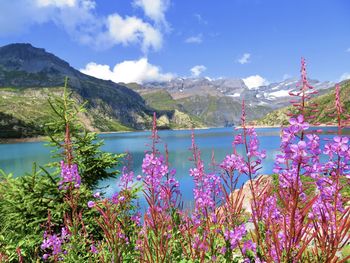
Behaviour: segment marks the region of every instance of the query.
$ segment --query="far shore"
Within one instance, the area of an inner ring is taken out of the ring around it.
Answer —
[[[48,141],[48,137],[46,136],[36,136],[36,137],[14,138],[0,138],[0,144],[20,143],[29,142],[43,142]],[[117,131],[101,132],[97,132],[97,134],[114,134],[123,133],[136,132],[140,132],[151,131],[149,130],[131,130],[133,131],[128,130],[130,131]],[[247,125],[246,128],[282,128],[285,126],[280,125],[276,126],[262,125]],[[159,131],[165,130],[172,131],[176,131],[191,130],[191,128],[180,128],[176,129],[159,129]],[[198,127],[192,129],[197,130],[202,130],[216,128],[226,128],[224,127]],[[313,126],[309,126],[313,128],[322,127],[332,127],[336,128],[338,126],[334,125],[322,124],[324,125]],[[237,129],[242,129],[242,126],[233,126],[230,128]]]
[[[42,142],[47,141],[48,137],[44,136],[35,136],[37,137],[33,137],[15,138],[0,138],[0,144],[16,143],[29,142]]]
[[[246,128],[281,128],[286,127],[285,125],[246,125]],[[309,126],[313,128],[322,127],[337,127],[337,125],[331,124],[333,125],[327,124],[323,124],[319,125],[311,125]],[[235,128],[240,129],[243,127],[241,126],[235,126]]]

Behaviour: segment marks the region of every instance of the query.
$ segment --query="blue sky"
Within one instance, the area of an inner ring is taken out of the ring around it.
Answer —
[[[0,45],[18,42],[28,42],[37,47],[42,47],[67,61],[74,67],[84,72],[101,78],[127,82],[135,81],[140,83],[153,80],[167,80],[173,77],[198,76],[206,76],[211,78],[226,77],[244,78],[251,81],[251,85],[279,81],[285,78],[298,76],[300,56],[304,56],[308,63],[309,76],[314,79],[336,81],[350,77],[350,0],[225,0],[219,1],[197,0],[12,0],[0,2]]]

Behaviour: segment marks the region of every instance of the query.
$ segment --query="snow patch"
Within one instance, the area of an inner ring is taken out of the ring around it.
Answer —
[[[240,97],[240,93],[235,93],[231,95],[226,95],[229,97]]]
[[[278,91],[269,93],[268,96],[269,97],[273,96],[274,97],[285,97],[289,96],[289,92],[292,90],[280,90]]]

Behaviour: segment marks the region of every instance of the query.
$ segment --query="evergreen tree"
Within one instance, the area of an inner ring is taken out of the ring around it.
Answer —
[[[114,169],[124,155],[104,152],[100,149],[104,144],[103,140],[99,139],[96,133],[87,131],[78,119],[85,111],[85,103],[78,105],[71,92],[68,88],[68,79],[66,77],[63,95],[62,97],[56,96],[50,98],[49,101],[52,111],[52,121],[46,124],[46,134],[50,137],[49,145],[55,148],[53,151],[54,155],[53,157],[61,160],[65,158],[65,145],[68,143],[64,141],[66,137],[66,133],[68,130],[71,145],[73,162],[79,166],[79,173],[82,179],[82,183],[86,185],[90,189],[96,188],[99,180],[114,177],[120,172]],[[59,163],[55,162],[50,165],[59,167]]]

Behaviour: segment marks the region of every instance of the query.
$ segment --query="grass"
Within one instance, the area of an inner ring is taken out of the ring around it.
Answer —
[[[179,101],[173,99],[171,95],[167,91],[163,90],[159,90],[146,93],[142,94],[142,96],[145,100],[147,105],[157,110],[162,111],[170,111],[169,115],[173,115],[172,116],[169,127],[172,129],[185,128],[199,127],[203,127],[203,122],[201,118],[185,111],[184,108]]]
[[[172,110],[179,109],[179,105],[177,103],[171,96],[167,91],[163,90],[158,90],[160,91],[156,91],[148,93],[143,94],[142,96],[145,100],[147,104],[148,105],[153,108],[160,110]]]
[[[59,87],[41,88],[22,88],[4,87],[0,89],[0,128],[1,132],[0,137],[9,138],[28,137],[45,134],[44,129],[45,124],[50,121],[52,112],[48,101],[51,96],[61,96],[63,92],[63,88]],[[97,109],[88,109],[84,117],[83,123],[90,123],[91,121],[93,127],[86,127],[90,129],[94,128],[100,131],[129,131],[133,129],[121,124],[118,120],[116,120],[102,113]],[[77,95],[75,95],[77,101],[82,101],[84,100]]]

